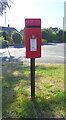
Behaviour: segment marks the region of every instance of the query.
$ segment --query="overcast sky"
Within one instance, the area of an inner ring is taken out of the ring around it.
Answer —
[[[42,23],[41,27],[42,25],[42,28],[57,27],[62,29],[63,28],[63,24],[64,8],[64,1],[66,0],[14,0],[13,4],[10,6],[12,6],[11,9],[8,10],[7,8],[6,19],[6,27],[9,23],[10,25],[10,27],[14,27],[18,30],[20,30],[24,28],[25,24],[25,18],[41,18]],[[0,15],[0,26],[5,26],[5,16],[3,16],[1,17]]]

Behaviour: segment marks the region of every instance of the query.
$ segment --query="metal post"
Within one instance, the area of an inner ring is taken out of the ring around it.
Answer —
[[[34,100],[35,98],[35,58],[31,58],[31,100]]]

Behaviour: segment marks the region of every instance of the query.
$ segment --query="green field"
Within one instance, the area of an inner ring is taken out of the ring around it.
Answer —
[[[30,72],[30,65],[25,63],[12,63],[4,62],[2,66],[3,69],[2,74],[2,90],[3,108],[2,110],[3,114],[3,119],[4,117],[19,118],[51,118],[51,117],[55,118],[59,117],[60,118],[64,116],[64,67],[63,65],[51,64],[36,64],[35,75],[35,87],[36,91],[35,96],[35,102],[31,101],[31,89]]]

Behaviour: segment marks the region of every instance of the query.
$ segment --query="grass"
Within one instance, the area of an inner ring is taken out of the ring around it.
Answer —
[[[63,65],[49,64],[36,64],[35,74],[35,87],[36,91],[35,96],[35,102],[31,101],[31,93],[30,70],[30,66],[29,64],[15,63],[10,63],[4,62],[2,68],[3,68],[3,72],[2,81],[3,79],[2,86],[2,97],[3,101],[2,105],[3,119],[4,117],[17,118],[49,118],[54,117],[54,118],[58,117],[60,118],[64,116],[64,67]]]

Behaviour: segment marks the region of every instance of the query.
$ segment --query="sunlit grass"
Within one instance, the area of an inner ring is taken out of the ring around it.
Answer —
[[[64,66],[62,65],[50,65],[52,64],[44,65],[36,65],[35,74],[35,92],[36,90],[35,96],[35,100],[33,103],[31,100],[31,89],[30,72],[30,66],[29,64],[15,63],[9,63],[7,64],[3,63],[3,79],[2,77],[3,83],[3,117],[20,118],[20,117],[25,118],[32,118],[39,117],[37,118],[46,117],[58,117],[56,116],[63,117],[64,115]]]

